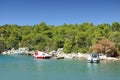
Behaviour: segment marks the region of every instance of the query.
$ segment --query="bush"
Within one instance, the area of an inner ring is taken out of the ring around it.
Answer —
[[[88,50],[89,53],[93,52],[93,50],[94,49],[90,48]]]
[[[83,53],[87,53],[88,51],[89,50],[85,47],[81,47],[83,48],[80,48],[80,52]]]
[[[102,39],[104,40],[97,41],[99,42],[94,45],[93,44],[93,48],[92,46],[94,52],[107,54],[107,56],[111,57],[115,55],[117,53],[114,43],[113,43],[110,41],[106,39]]]

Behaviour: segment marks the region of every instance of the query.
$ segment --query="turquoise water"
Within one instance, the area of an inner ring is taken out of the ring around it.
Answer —
[[[33,58],[30,56],[2,56],[1,54],[0,59],[0,80],[34,80],[120,80],[120,61],[115,62],[113,61],[101,61],[101,63],[99,64],[95,64],[87,63],[86,60],[74,60],[64,59],[58,60],[54,59],[46,60],[37,60]]]

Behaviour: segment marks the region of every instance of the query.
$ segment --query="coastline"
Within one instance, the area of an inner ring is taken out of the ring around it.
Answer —
[[[87,59],[90,55],[90,53],[71,53],[67,54],[63,52],[59,52],[58,54],[58,52],[54,52],[54,54],[50,52],[48,54],[54,55],[51,57],[58,59],[81,59],[82,58]],[[33,55],[35,51],[28,51],[24,53],[20,54],[13,54],[13,51],[5,51],[7,52],[3,52],[2,55],[24,55],[33,56]],[[113,57],[108,57],[105,55],[101,55],[99,56],[100,60],[114,60],[115,61],[120,60],[120,59],[118,56],[117,58]]]
[[[69,54],[63,53],[56,55],[56,57],[62,57],[72,59],[81,59],[82,58],[86,59],[91,55],[88,53],[71,53]],[[107,55],[101,55],[99,56],[100,60],[116,60],[114,61],[120,60],[120,58],[110,57],[105,56]]]

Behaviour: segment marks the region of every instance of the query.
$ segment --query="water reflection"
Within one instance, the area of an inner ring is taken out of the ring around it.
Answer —
[[[87,63],[88,71],[91,71],[89,72],[93,71],[97,71],[99,67],[99,63]]]
[[[45,65],[47,64],[48,66],[48,60],[44,59],[34,59],[35,63],[36,66],[35,66],[37,70],[41,70],[39,71],[43,70],[45,69],[43,68],[47,67]]]

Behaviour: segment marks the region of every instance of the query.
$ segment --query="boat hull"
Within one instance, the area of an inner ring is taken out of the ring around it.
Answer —
[[[53,57],[45,52],[39,51],[37,52],[35,52],[33,56],[34,58],[39,59],[51,59],[49,58]]]
[[[50,59],[52,57],[50,56],[44,56],[46,57],[42,56],[38,56],[33,58],[40,59]]]
[[[56,57],[56,59],[64,59],[64,57]]]
[[[89,63],[99,63],[101,61],[99,60],[91,60],[93,59],[86,61]]]

